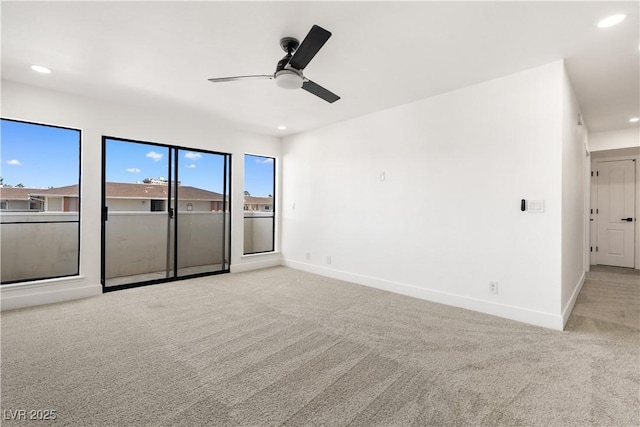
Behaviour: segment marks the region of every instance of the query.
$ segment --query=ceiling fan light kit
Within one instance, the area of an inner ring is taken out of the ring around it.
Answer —
[[[285,37],[280,40],[280,46],[287,53],[278,63],[274,74],[266,75],[234,76],[235,77],[212,78],[208,81],[216,83],[240,80],[257,79],[275,79],[277,86],[286,89],[297,89],[301,88],[312,94],[317,96],[331,104],[341,98],[330,91],[303,76],[303,70],[331,36],[330,32],[314,24],[313,26],[301,44],[297,39],[290,37]]]
[[[294,71],[285,69],[285,70],[278,71],[275,75],[276,84],[280,87],[286,89],[298,89],[302,87],[304,81],[303,77]]]

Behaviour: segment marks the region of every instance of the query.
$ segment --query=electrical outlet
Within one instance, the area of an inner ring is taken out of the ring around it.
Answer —
[[[327,264],[331,264],[331,256],[327,256],[326,258],[326,262]]]
[[[496,281],[490,281],[489,284],[489,292],[495,294],[499,293],[498,292],[498,282]]]

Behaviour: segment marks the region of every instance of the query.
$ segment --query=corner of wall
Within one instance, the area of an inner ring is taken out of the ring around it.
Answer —
[[[564,306],[562,312],[562,331],[568,320],[574,307],[578,296],[581,291],[585,281],[586,276],[586,272],[583,273],[576,284],[573,289],[574,289],[571,296],[567,302]]]
[[[580,108],[565,67],[563,69],[562,98],[562,126],[562,215],[561,237],[562,255],[560,300],[563,319],[563,326],[569,315],[583,282],[586,269],[588,238],[588,213],[589,181],[588,177],[589,163],[586,154],[586,144],[587,132],[586,125],[582,119]]]

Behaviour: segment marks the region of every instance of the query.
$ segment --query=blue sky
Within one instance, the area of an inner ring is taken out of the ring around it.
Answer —
[[[0,154],[1,164],[0,175],[4,180],[5,185],[16,185],[20,183],[26,187],[37,188],[59,187],[78,183],[79,157],[79,132],[74,130],[3,120],[0,127],[1,137]],[[156,145],[113,140],[107,140],[106,167],[107,181],[132,183],[139,182],[146,178],[168,178],[168,148]],[[209,153],[186,150],[178,150],[178,178],[182,185],[187,185],[222,193],[224,156]],[[244,189],[256,196],[266,196],[273,193],[273,159],[245,154]]]
[[[61,187],[78,183],[79,165],[79,132],[74,130],[25,123],[6,120],[1,120],[0,129],[1,142],[0,149],[1,168],[0,174],[3,178],[5,185],[14,185],[22,184],[26,187],[35,188]]]
[[[266,196],[273,195],[274,189],[274,162],[273,158],[251,155],[246,154],[244,161],[244,174],[245,190],[254,196]]]
[[[132,183],[141,182],[146,178],[169,178],[168,162],[169,158],[169,148],[155,145],[114,140],[107,140],[106,157],[107,170],[106,175],[106,181]],[[186,150],[178,150],[178,179],[182,184],[220,193],[223,191],[224,156],[215,154]]]

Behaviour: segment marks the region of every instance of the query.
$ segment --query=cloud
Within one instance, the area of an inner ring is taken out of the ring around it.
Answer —
[[[128,172],[133,173],[139,173],[142,171],[138,168],[129,168],[125,170]]]
[[[198,153],[192,152],[187,152],[184,157],[191,160],[195,161],[201,159],[202,157],[202,155]]]
[[[194,164],[187,164],[189,165],[185,165],[185,167],[190,168],[196,168],[196,165]]]
[[[160,153],[156,153],[155,151],[150,151],[150,152],[146,154],[146,157],[150,158],[154,161],[156,162],[161,160],[163,156],[164,155]]]
[[[273,158],[264,158],[262,159],[256,159],[256,162],[262,164],[272,164],[273,162]]]
[[[21,163],[19,160],[14,159],[6,161],[6,164],[14,166],[18,166],[22,164]]]

